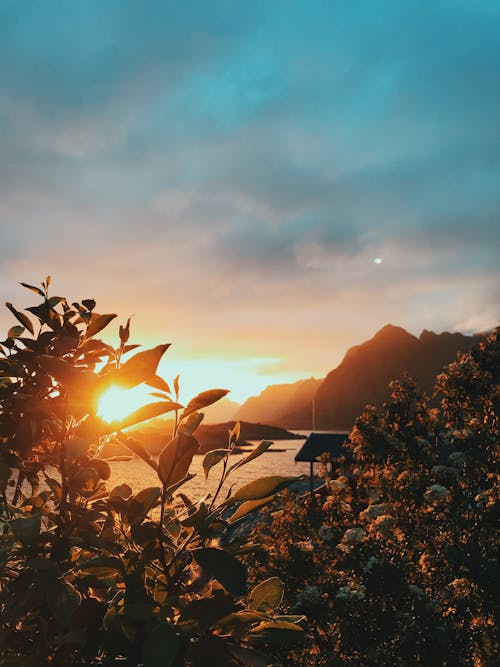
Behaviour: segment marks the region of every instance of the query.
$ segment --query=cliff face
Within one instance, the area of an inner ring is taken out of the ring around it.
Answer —
[[[312,378],[291,384],[273,385],[267,388],[258,396],[249,398],[236,413],[234,418],[259,423],[273,424],[292,429],[307,429],[312,427],[312,401],[315,400],[316,429],[349,429],[366,404],[379,406],[389,397],[389,381],[401,377],[406,370],[415,379],[422,390],[432,394],[435,378],[444,366],[455,359],[457,352],[464,351],[476,342],[477,338],[456,333],[436,333],[424,330],[418,338],[402,328],[389,324],[376,333],[370,340],[349,349],[339,366],[332,370],[323,381]]]
[[[313,397],[323,380],[311,378],[306,380],[301,380],[292,384],[270,385],[259,396],[250,397],[239,409],[235,415],[235,419],[257,423],[274,424],[280,423],[285,416],[300,410],[308,404],[310,405]]]
[[[439,334],[424,330],[418,338],[401,328],[389,324],[376,333],[373,338],[362,344],[349,349],[340,365],[329,373],[315,394],[316,429],[349,429],[366,404],[380,406],[389,396],[388,382],[401,377],[405,370],[416,380],[419,388],[431,394],[436,376],[444,366],[454,360],[458,351],[463,352],[477,341],[477,337],[447,332]],[[310,404],[285,416],[275,423],[288,428],[311,428],[311,408]]]

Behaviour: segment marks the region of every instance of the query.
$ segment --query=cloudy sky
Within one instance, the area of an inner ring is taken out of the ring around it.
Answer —
[[[18,281],[36,282],[51,273],[54,293],[76,300],[94,296],[101,312],[119,312],[122,321],[133,313],[133,338],[145,344],[174,343],[163,371],[167,378],[179,370],[203,387],[228,386],[237,401],[271,383],[324,374],[338,363],[348,346],[367,339],[388,321],[418,333],[423,329],[472,331],[491,327],[499,321],[500,209],[500,4],[495,0],[372,0],[174,1],[79,0],[69,2],[3,0],[0,5],[0,296],[21,306],[32,305],[30,294],[18,286]],[[0,317],[3,330],[13,322],[7,310]]]

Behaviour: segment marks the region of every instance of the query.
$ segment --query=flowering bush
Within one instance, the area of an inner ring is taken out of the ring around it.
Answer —
[[[410,377],[391,383],[392,398],[380,413],[369,407],[356,422],[349,439],[351,462],[343,464],[341,476],[329,473],[321,500],[299,499],[286,495],[279,513],[268,507],[269,521],[260,525],[260,539],[269,549],[264,560],[256,554],[249,558],[252,576],[262,576],[264,572],[286,579],[288,586],[284,601],[290,612],[299,610],[308,617],[309,638],[306,647],[288,652],[275,652],[276,664],[330,667],[444,666],[495,667],[499,653],[496,619],[500,587],[495,526],[499,508],[499,478],[496,464],[500,439],[500,329],[448,366],[437,379],[436,396],[438,407],[429,408]],[[305,550],[294,546],[306,544],[313,546]]]

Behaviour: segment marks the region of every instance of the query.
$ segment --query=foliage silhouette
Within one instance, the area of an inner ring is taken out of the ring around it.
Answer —
[[[292,482],[295,478],[266,478],[220,503],[221,484],[233,472],[228,460],[237,438],[232,431],[216,457],[224,466],[215,496],[192,500],[178,491],[191,476],[188,469],[199,446],[194,435],[203,415],[198,412],[228,392],[217,388],[200,394],[183,407],[179,402],[179,377],[174,380],[174,393],[157,372],[158,364],[170,345],[166,344],[128,356],[138,346],[129,344],[130,320],[119,328],[119,345],[115,348],[96,337],[117,315],[96,313],[94,299],[71,304],[63,297],[49,296],[49,276],[39,286],[23,285],[43,299],[41,303],[22,312],[8,302],[7,306],[18,322],[0,344],[0,666],[83,665],[122,665],[152,667],[212,665],[267,665],[268,660],[262,652],[272,642],[302,638],[301,617],[277,617],[276,604],[254,606],[260,590],[247,591],[247,570],[239,556],[259,548],[250,536],[235,536],[231,521],[242,501],[262,498],[262,487],[271,496]],[[159,485],[134,491],[125,483],[108,491],[109,464],[102,455],[104,445],[117,439],[156,471]],[[110,425],[96,414],[99,396],[112,384],[130,388],[142,383],[150,386],[159,400]],[[156,461],[139,443],[123,431],[131,425],[171,411],[175,416],[174,432]],[[269,601],[281,599],[282,583],[275,578],[267,582]],[[215,460],[212,452],[204,458],[207,475]],[[267,445],[257,447],[255,457],[267,449]]]

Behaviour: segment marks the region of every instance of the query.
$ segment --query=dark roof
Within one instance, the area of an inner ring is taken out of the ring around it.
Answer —
[[[349,433],[316,433],[312,432],[309,436],[304,444],[295,456],[295,462],[315,462],[320,455],[324,453],[329,453],[334,459],[344,455],[343,444],[347,440]]]

